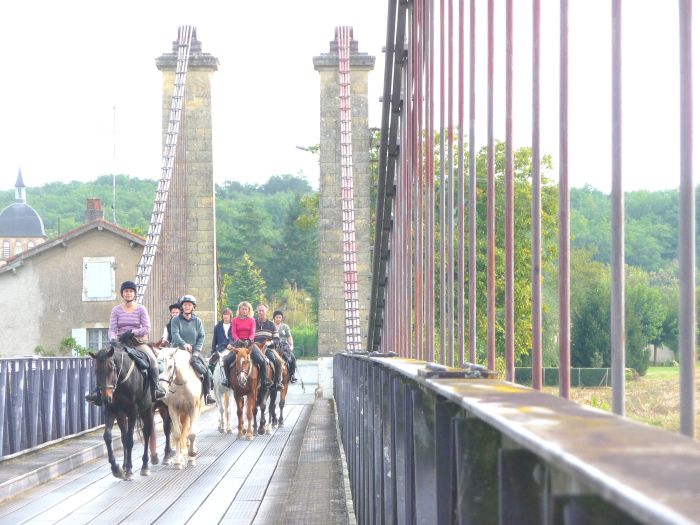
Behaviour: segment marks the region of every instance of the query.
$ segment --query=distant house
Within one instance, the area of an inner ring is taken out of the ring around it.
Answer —
[[[111,309],[119,300],[119,284],[125,280],[133,280],[145,243],[145,239],[104,219],[100,199],[88,199],[85,224],[55,239],[39,244],[6,259],[0,269],[0,294],[5,300],[8,313],[0,325],[0,340],[4,341],[0,356],[25,355],[32,354],[39,345],[47,352],[56,351],[64,338],[72,336],[83,346],[98,349],[107,342],[107,331]]]
[[[43,222],[38,214],[26,201],[26,192],[21,170],[19,168],[15,186],[15,202],[4,208],[0,213],[0,240],[2,247],[0,254],[0,261],[6,260],[11,257],[45,242],[48,238],[45,233]]]

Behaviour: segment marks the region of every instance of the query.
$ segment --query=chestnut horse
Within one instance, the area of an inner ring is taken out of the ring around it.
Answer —
[[[251,355],[252,349],[238,348],[234,350],[236,358],[234,364],[231,368],[229,378],[229,383],[234,392],[237,407],[238,427],[238,437],[245,437],[252,441],[258,405],[262,405],[261,410],[263,415],[259,433],[265,433],[264,414],[264,398],[268,396],[259,397],[259,389],[260,379],[258,367],[254,365]],[[248,424],[246,433],[243,432],[243,414],[244,400],[246,404],[246,413]],[[270,367],[268,367],[268,378],[270,375]]]

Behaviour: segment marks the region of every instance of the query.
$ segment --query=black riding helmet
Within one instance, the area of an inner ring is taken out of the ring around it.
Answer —
[[[120,295],[124,296],[123,295],[124,290],[128,289],[132,289],[135,292],[137,292],[137,285],[132,281],[125,281],[121,284],[120,291]]]

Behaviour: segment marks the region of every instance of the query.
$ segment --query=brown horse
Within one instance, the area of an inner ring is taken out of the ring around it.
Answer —
[[[237,407],[238,429],[238,437],[246,436],[247,440],[252,440],[254,429],[256,425],[255,417],[258,405],[263,404],[261,410],[264,415],[264,396],[259,396],[260,377],[258,368],[254,364],[251,357],[252,349],[238,348],[235,351],[235,361],[230,370],[229,383],[234,392]],[[244,397],[246,404],[246,413],[248,424],[246,433],[243,432],[243,417]],[[260,433],[265,432],[264,416],[261,419]],[[270,370],[268,366],[268,377]]]
[[[280,426],[284,425],[283,411],[284,407],[290,379],[287,364],[282,358],[283,365],[282,372],[282,383],[283,387],[281,391],[273,390],[270,396],[269,413],[272,427]],[[279,397],[279,403],[280,415],[278,421],[276,414],[276,402]],[[276,350],[272,350],[275,352],[279,354]]]

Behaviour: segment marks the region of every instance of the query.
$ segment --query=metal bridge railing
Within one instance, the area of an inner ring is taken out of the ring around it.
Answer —
[[[457,368],[443,373],[425,368],[426,362],[396,357],[381,358],[352,354],[336,354],[334,361],[335,398],[337,406],[341,438],[346,455],[357,522],[365,524],[419,523],[502,524],[653,524],[700,524],[700,445],[694,440],[530,389],[496,380],[456,378]]]
[[[92,358],[44,358],[29,357],[25,358],[0,359],[0,460],[12,455],[51,441],[99,426],[103,423],[100,409],[86,402],[84,397],[94,386],[94,366]]]

